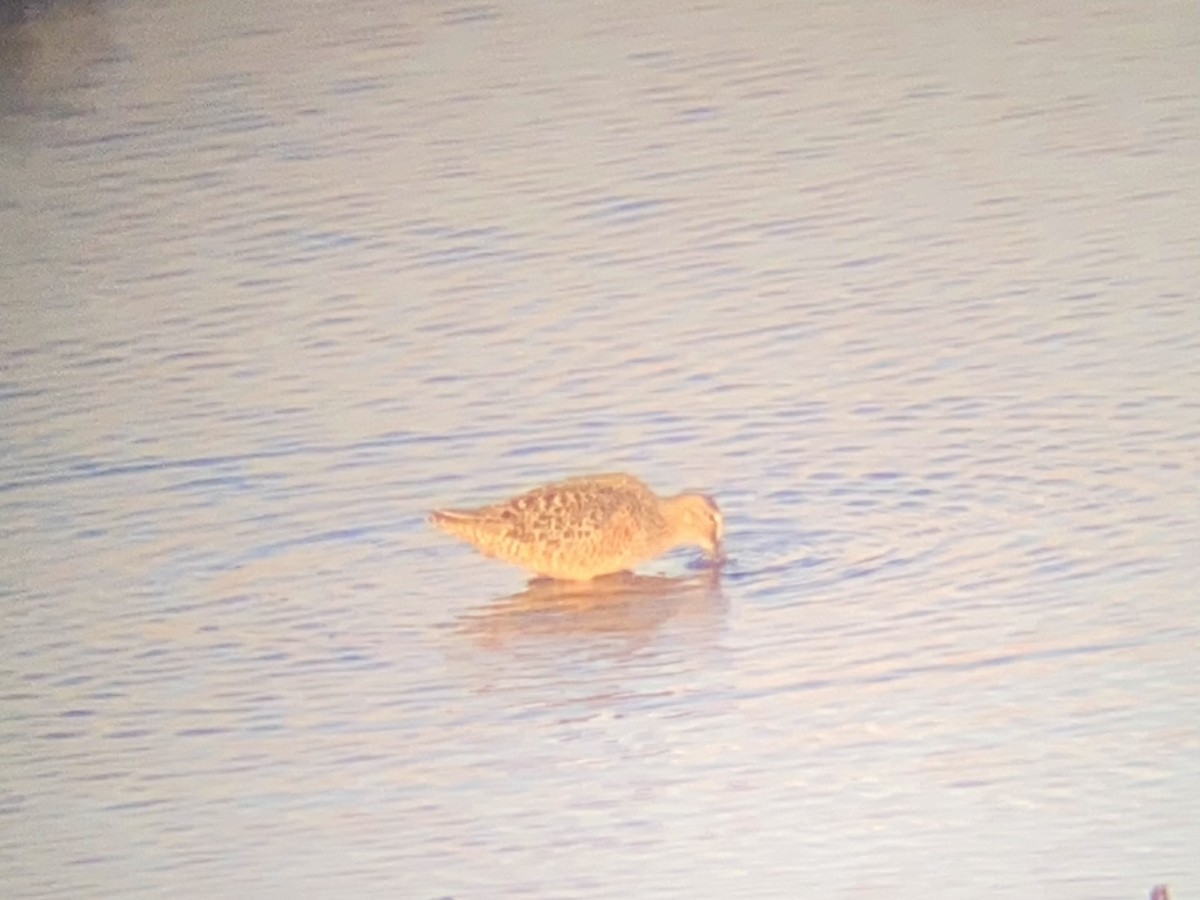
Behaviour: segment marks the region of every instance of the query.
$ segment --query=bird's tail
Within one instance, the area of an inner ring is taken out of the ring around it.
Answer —
[[[477,522],[477,517],[473,512],[453,510],[434,510],[430,515],[430,520],[433,525],[443,531],[456,537],[468,539],[475,533]]]

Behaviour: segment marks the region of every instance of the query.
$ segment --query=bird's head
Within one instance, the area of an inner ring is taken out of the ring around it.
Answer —
[[[722,559],[723,517],[713,498],[701,494],[682,494],[670,499],[668,506],[668,516],[671,520],[676,534],[680,542],[684,542],[701,547],[711,559],[718,560]]]

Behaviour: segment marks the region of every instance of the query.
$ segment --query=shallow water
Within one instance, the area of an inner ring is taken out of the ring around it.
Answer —
[[[0,882],[5,896],[679,897],[1144,897],[1160,881],[1182,898],[1198,892],[1200,475],[1200,16],[1185,2],[1070,9],[868,5],[702,7],[335,5],[52,3],[0,31],[0,441]],[[680,551],[625,579],[583,589],[534,583],[430,529],[428,508],[487,502],[567,473],[631,470],[665,492],[696,487],[717,497],[726,515],[728,565],[714,574]]]

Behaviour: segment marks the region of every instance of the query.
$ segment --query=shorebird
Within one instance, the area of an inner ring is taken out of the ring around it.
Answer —
[[[700,546],[713,558],[720,558],[723,519],[714,501],[705,495],[690,493],[661,498],[637,478],[626,474],[606,474],[577,477],[540,487],[501,503],[470,510],[435,510],[430,517],[435,526],[473,546],[483,554],[520,567],[538,575],[560,580],[583,581],[632,568],[680,545]]]

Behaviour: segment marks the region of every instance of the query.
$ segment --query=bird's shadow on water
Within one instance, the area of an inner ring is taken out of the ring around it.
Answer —
[[[458,630],[485,646],[502,647],[519,640],[588,636],[613,636],[637,642],[651,638],[669,621],[693,617],[708,621],[722,618],[727,606],[722,590],[720,568],[713,567],[680,576],[641,575],[624,572],[586,582],[567,582],[535,578],[521,591],[475,608],[460,616]]]

